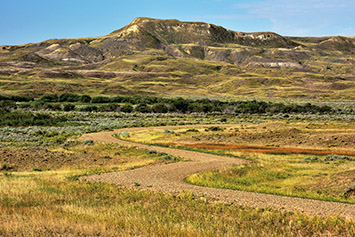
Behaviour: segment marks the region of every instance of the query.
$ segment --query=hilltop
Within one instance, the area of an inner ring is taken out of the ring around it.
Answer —
[[[252,33],[232,31],[216,25],[202,22],[183,22],[176,20],[163,20],[148,18],[137,18],[128,25],[105,36],[100,37],[73,39],[54,39],[36,43],[0,47],[0,69],[1,91],[5,94],[15,94],[39,96],[49,92],[59,93],[68,92],[115,95],[132,94],[147,94],[161,96],[196,96],[269,99],[273,100],[286,99],[309,100],[355,100],[355,38],[338,36],[320,37],[287,37],[271,32],[262,32]]]

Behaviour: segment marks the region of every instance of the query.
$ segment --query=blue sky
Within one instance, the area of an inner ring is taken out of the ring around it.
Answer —
[[[126,25],[135,18],[139,16],[167,19],[177,19],[185,21],[201,21],[221,25],[229,29],[248,32],[263,31],[272,31],[283,35],[302,36],[321,36],[336,35],[355,36],[355,0],[226,0],[123,0],[4,0],[0,0],[1,11],[0,20],[0,45],[20,44],[32,42],[38,42],[53,38],[72,38],[105,35]]]

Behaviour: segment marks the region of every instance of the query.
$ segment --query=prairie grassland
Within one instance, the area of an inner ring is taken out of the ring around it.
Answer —
[[[94,70],[104,72],[111,71],[119,74],[105,78],[101,75],[86,74],[76,70],[59,69],[60,73],[49,75],[44,75],[40,68],[26,73],[0,74],[1,90],[9,94],[30,94],[38,96],[48,92],[59,93],[67,92],[76,93],[83,93],[93,95],[115,95],[138,94],[145,95],[194,97],[198,96],[209,97],[224,97],[228,98],[268,100],[313,102],[315,98],[320,101],[351,101],[355,99],[354,94],[353,63],[354,57],[350,55],[343,58],[341,63],[331,62],[338,59],[314,57],[304,61],[305,70],[297,70],[290,68],[270,68],[236,65],[225,62],[217,61],[199,60],[188,58],[175,58],[160,50],[149,50],[145,52],[135,52],[130,55],[118,56],[110,62]],[[325,69],[331,65],[331,70]]]
[[[56,235],[100,235],[104,236],[125,235],[158,236],[166,235],[183,236],[235,236],[239,235],[256,236],[284,235],[297,236],[319,236],[326,235],[353,236],[355,232],[355,223],[340,218],[310,217],[297,213],[291,213],[273,210],[242,207],[213,202],[197,198],[187,191],[175,196],[162,193],[144,192],[103,183],[90,183],[76,180],[77,175],[87,174],[91,170],[71,168],[39,172],[29,171],[2,173],[0,177],[0,236],[29,235],[41,236]],[[124,164],[118,166],[119,170],[135,167],[137,163],[126,156]],[[137,155],[136,160],[141,156]]]
[[[276,210],[248,208],[199,198],[188,192],[184,192],[177,195],[136,190],[135,187],[128,188],[102,183],[90,183],[78,180],[80,176],[106,172],[125,170],[152,164],[174,162],[165,159],[163,154],[156,154],[133,147],[126,147],[110,144],[79,145],[75,143],[62,147],[47,147],[47,150],[10,147],[1,148],[0,185],[0,236],[28,235],[33,236],[68,235],[91,236],[95,235],[110,236],[120,235],[161,236],[260,236],[282,235],[295,236],[353,236],[355,232],[355,223],[338,217],[312,217],[299,213],[293,213]],[[204,133],[212,135],[224,131],[189,131],[183,130],[181,134],[176,136],[180,132],[166,133],[163,128],[156,137],[172,138],[176,137],[181,138],[186,135],[198,136]],[[293,156],[272,156],[258,153],[259,157],[252,157],[256,160],[264,160],[265,169],[270,168],[275,169],[274,173],[282,173],[279,167],[267,167],[267,161],[272,160],[283,166],[289,163],[284,163],[278,159],[283,158],[289,162]],[[335,169],[334,173],[349,164],[331,165]],[[303,163],[294,162],[295,168],[291,166],[287,167],[301,170]],[[311,164],[325,169],[327,164],[312,162]],[[149,134],[141,133],[142,140],[150,138]],[[304,174],[315,172],[310,169],[302,170]],[[136,135],[132,133],[130,139],[135,139]],[[13,155],[10,164],[8,154]],[[337,179],[333,186],[337,188]],[[241,152],[233,155],[243,155]],[[156,140],[148,140],[151,142],[160,141]],[[299,159],[304,156],[298,155]],[[326,169],[323,174],[330,170]]]
[[[170,162],[163,158],[165,154],[155,153],[151,154],[144,150],[133,147],[127,147],[111,144],[95,144],[91,145],[76,145],[68,147],[56,147],[49,150],[47,149],[35,149],[4,148],[0,149],[0,171],[8,172],[9,171],[39,171],[54,170],[73,169],[86,170],[91,173],[114,171],[133,168],[151,164],[165,163]],[[180,159],[174,159],[177,161]]]
[[[348,187],[354,185],[355,177],[355,161],[346,161],[342,160],[336,161],[324,161],[325,157],[320,157],[314,161],[308,161],[305,155],[282,155],[258,154],[256,153],[248,158],[255,160],[256,163],[245,166],[224,169],[217,171],[206,172],[192,175],[187,178],[186,181],[197,185],[238,190],[273,194],[332,201],[355,203],[355,195],[351,193],[349,197],[345,195]],[[238,156],[242,153],[236,154],[232,152],[230,153]]]
[[[345,194],[347,188],[355,184],[355,162],[354,149],[355,135],[354,124],[338,122],[326,123],[298,123],[269,122],[253,125],[234,125],[229,128],[218,127],[208,130],[200,128],[188,129],[177,129],[173,131],[168,131],[161,129],[146,131],[141,131],[131,134],[130,140],[153,144],[172,145],[178,148],[194,150],[234,156],[253,160],[254,164],[238,167],[228,168],[217,171],[206,172],[189,176],[186,181],[197,185],[213,187],[274,194],[343,202],[355,203],[355,196]],[[326,156],[330,154],[346,154],[351,160],[342,159],[332,160]],[[286,147],[282,147],[285,144],[291,144]]]
[[[295,213],[285,213],[278,211],[231,206],[220,203],[212,203],[194,198],[190,193],[182,193],[176,196],[159,193],[146,192],[124,189],[111,185],[102,183],[89,183],[66,180],[66,176],[74,173],[63,171],[50,171],[39,174],[27,173],[20,173],[9,176],[1,176],[1,204],[0,235],[5,236],[20,235],[26,233],[26,235],[101,235],[105,236],[122,235],[158,236],[165,235],[191,236],[212,235],[218,236],[227,235],[233,236],[238,235],[259,236],[282,235],[308,236],[323,235],[331,235],[352,236],[355,232],[355,224],[338,218],[330,218],[308,217]]]
[[[355,123],[351,122],[333,121],[312,121],[308,122],[293,120],[277,120],[271,121],[266,118],[255,123],[255,124],[242,119],[236,124],[229,127],[218,129],[218,124],[215,131],[211,130],[207,131],[203,128],[194,128],[192,131],[187,128],[179,129],[175,129],[171,132],[167,132],[164,128],[147,131],[141,131],[131,134],[130,140],[145,143],[174,143],[178,145],[195,144],[207,145],[205,144],[226,145],[238,147],[237,145],[246,145],[255,146],[257,150],[259,146],[266,146],[274,149],[287,147],[292,148],[319,149],[324,149],[332,151],[354,152],[355,144]]]

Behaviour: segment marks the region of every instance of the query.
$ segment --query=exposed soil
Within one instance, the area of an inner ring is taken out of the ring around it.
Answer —
[[[56,169],[60,168],[64,166],[68,166],[76,164],[80,164],[81,162],[89,160],[87,156],[79,156],[74,154],[62,152],[55,152],[47,150],[39,149],[11,149],[5,148],[0,150],[0,163],[4,168],[0,167],[1,171],[19,171],[37,169]]]
[[[129,132],[151,129],[162,129],[162,127],[150,128],[134,128],[120,129],[113,131],[88,134],[83,135],[81,139],[91,139],[97,142],[108,143],[113,143],[128,146],[135,146],[145,149],[154,150],[176,156],[182,157],[191,161],[168,164],[160,164],[152,166],[148,166],[128,171],[100,174],[82,178],[89,181],[98,182],[107,182],[118,185],[122,185],[129,188],[135,188],[145,190],[160,191],[172,193],[178,193],[182,191],[192,191],[195,195],[238,205],[243,205],[261,208],[271,208],[292,211],[298,211],[313,215],[340,216],[355,220],[355,205],[342,203],[330,202],[290,197],[231,190],[202,187],[185,183],[184,178],[189,175],[195,173],[209,170],[213,170],[237,165],[248,164],[250,161],[224,156],[220,156],[209,154],[163,147],[155,147],[116,139],[112,137],[113,134],[124,131]],[[187,127],[206,127],[214,125],[198,125],[190,126],[168,126],[163,128],[170,129],[175,129]],[[221,125],[227,127],[232,125]]]
[[[72,168],[86,168],[103,166],[108,165],[118,165],[126,162],[126,159],[121,157],[121,155],[113,156],[111,157],[99,155],[93,152],[88,151],[88,152],[77,153],[57,151],[53,151],[42,149],[12,149],[4,148],[0,150],[0,172],[15,171],[30,171],[34,169],[44,170],[49,169]],[[130,157],[130,161],[135,160],[140,160],[143,158]],[[163,161],[156,160],[158,161],[155,163],[163,163]]]

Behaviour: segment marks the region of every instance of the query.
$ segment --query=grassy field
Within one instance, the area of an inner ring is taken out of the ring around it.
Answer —
[[[233,206],[217,202],[212,202],[194,197],[191,193],[185,192],[175,195],[139,191],[102,183],[89,183],[77,180],[77,177],[85,174],[129,169],[162,161],[159,154],[149,154],[145,151],[134,148],[127,148],[111,145],[95,144],[91,146],[74,146],[67,151],[80,156],[86,154],[97,159],[85,159],[87,163],[83,164],[75,164],[68,162],[59,168],[57,162],[36,167],[31,161],[19,171],[2,171],[0,177],[0,233],[3,237],[23,234],[40,236],[57,235],[101,235],[105,236],[120,235],[130,235],[159,236],[164,235],[191,236],[212,235],[216,236],[231,235],[265,236],[276,235],[293,235],[298,236],[333,235],[350,236],[355,233],[355,224],[340,218],[332,218],[310,217],[297,213],[289,213],[280,211]],[[107,163],[98,165],[97,161],[102,162],[102,158],[112,160]],[[51,158],[49,162],[56,160]]]
[[[256,124],[240,124],[228,128],[216,127],[208,129],[186,129],[167,130],[161,129],[146,131],[134,132],[128,139],[133,141],[172,146],[181,149],[190,149],[219,154],[223,154],[250,159],[255,162],[250,165],[191,175],[185,180],[191,183],[204,186],[249,191],[324,200],[355,203],[355,197],[353,193],[347,193],[348,187],[354,185],[355,179],[355,137],[354,124],[341,122],[325,123],[287,123],[280,121]]]
[[[66,117],[68,120],[62,124],[51,126],[1,127],[0,168],[0,236],[11,236],[24,234],[45,236],[50,235],[132,235],[155,236],[168,235],[187,236],[214,236],[231,235],[265,236],[276,235],[303,236],[322,236],[326,235],[351,236],[355,234],[355,223],[336,217],[312,217],[299,213],[292,213],[275,210],[250,208],[212,201],[197,197],[190,193],[170,194],[140,191],[134,186],[130,189],[103,183],[89,183],[78,179],[82,176],[86,175],[125,170],[150,165],[180,161],[175,159],[166,160],[164,154],[156,154],[133,147],[126,147],[110,144],[93,144],[89,141],[77,142],[75,137],[86,132],[126,126],[172,125],[183,124],[236,122],[235,126],[226,129],[194,130],[183,129],[172,131],[163,128],[157,131],[130,133],[128,139],[151,143],[174,143],[182,145],[183,140],[187,144],[207,143],[219,143],[220,139],[224,141],[237,142],[236,138],[251,142],[255,140],[253,136],[261,131],[271,130],[278,136],[289,133],[288,129],[309,126],[309,132],[316,134],[313,140],[319,137],[335,136],[337,130],[338,139],[333,141],[336,146],[321,141],[316,148],[344,151],[351,151],[350,136],[346,146],[344,141],[337,145],[338,140],[343,140],[352,134],[353,124],[329,119],[316,123],[320,117],[314,117],[312,124],[305,124],[295,117],[279,121],[276,117],[270,122],[271,117],[251,115],[239,116],[192,114],[123,114],[100,112],[92,113],[70,112],[44,112],[53,115]],[[212,150],[208,152],[227,153],[256,161],[253,165],[188,176],[189,181],[197,184],[252,191],[267,192],[355,203],[353,198],[344,199],[341,194],[353,178],[354,162],[348,161],[324,161],[325,156],[317,155],[319,159],[315,161],[304,160],[307,155],[248,153],[241,151]],[[285,130],[281,135],[276,131],[282,126]],[[306,143],[298,144],[299,148],[308,147]],[[274,143],[272,147],[277,148],[282,143]],[[265,137],[262,143],[274,137]]]
[[[164,96],[203,97],[208,97],[242,99],[253,99],[279,101],[295,101],[312,102],[315,98],[319,101],[351,101],[355,99],[354,94],[353,62],[354,58],[352,55],[321,57],[316,54],[305,60],[300,60],[305,68],[300,70],[293,68],[268,68],[233,64],[220,61],[199,60],[192,58],[175,58],[160,50],[149,50],[144,52],[134,52],[128,55],[118,56],[106,64],[95,68],[92,73],[75,70],[67,70],[54,68],[53,71],[40,69],[34,69],[27,73],[18,72],[14,73],[0,72],[0,89],[8,94],[15,94],[39,96],[49,92],[54,93],[77,93],[94,95],[123,95],[132,94]],[[269,54],[275,56],[271,49]]]

